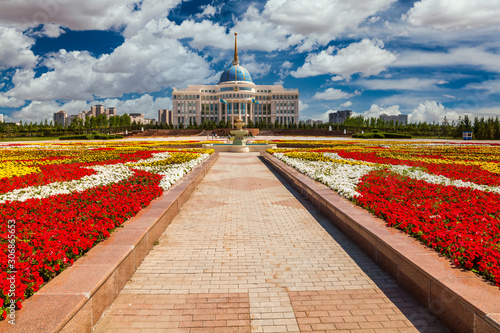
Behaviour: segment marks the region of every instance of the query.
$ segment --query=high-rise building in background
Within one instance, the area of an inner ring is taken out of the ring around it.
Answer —
[[[390,116],[385,114],[382,114],[378,117],[382,120],[386,122],[388,122],[392,120],[396,125],[396,123],[400,123],[402,125],[407,125],[408,121],[408,115],[402,114],[398,115],[394,115]]]
[[[263,122],[267,124],[277,122],[283,125],[299,123],[299,89],[284,89],[282,85],[256,85],[247,69],[239,65],[236,36],[235,32],[235,40],[234,59],[231,66],[223,72],[218,83],[214,85],[189,85],[187,89],[174,89],[172,94],[173,106],[172,124],[176,126],[181,124],[185,126],[193,123],[201,124],[207,121],[217,122],[222,121],[229,121],[232,125],[236,119],[240,118],[246,123],[252,122],[257,123]]]
[[[72,115],[68,116],[67,121],[66,121],[68,126],[69,125],[73,123],[76,119],[80,119],[85,120],[85,115],[84,113],[85,111],[82,112],[76,115]]]
[[[105,114],[107,114],[109,119],[109,116],[116,116],[117,114],[116,108],[114,107],[110,107],[105,110]]]
[[[63,110],[59,110],[61,111],[55,112],[53,118],[54,124],[58,124],[62,126],[66,126],[67,122],[67,115],[65,111]]]
[[[169,125],[172,124],[172,110],[164,109],[160,109],[162,110],[158,110],[158,122],[161,124],[165,124]]]
[[[324,123],[322,122],[324,121],[320,120],[307,119],[307,120],[303,122],[307,125],[313,126],[314,125],[320,125]]]
[[[352,114],[352,111],[350,110],[342,110],[344,111],[339,111],[331,113],[329,113],[329,123],[337,124],[341,124],[344,123],[345,120],[350,118]]]
[[[3,123],[4,122],[4,118],[3,114],[0,114],[0,123]]]
[[[91,107],[91,112],[93,116],[98,116],[105,113],[105,110],[103,105],[99,105],[99,104]]]
[[[129,114],[131,121],[131,123],[142,124],[151,124],[155,123],[155,120],[153,119],[144,118],[144,114],[138,113],[131,113]]]

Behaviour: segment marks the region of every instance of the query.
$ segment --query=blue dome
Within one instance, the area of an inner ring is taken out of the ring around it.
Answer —
[[[252,82],[253,82],[251,76],[247,70],[243,67],[238,65],[233,65],[222,73],[219,83],[235,81]]]

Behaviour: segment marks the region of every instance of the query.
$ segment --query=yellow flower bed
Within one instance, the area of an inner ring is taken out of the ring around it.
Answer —
[[[40,167],[48,165],[83,163],[93,163],[119,159],[122,154],[129,154],[141,151],[147,151],[153,149],[157,151],[164,151],[171,148],[164,147],[166,146],[183,145],[188,143],[187,141],[165,142],[159,141],[153,142],[132,142],[118,143],[114,142],[84,143],[61,143],[56,144],[48,143],[40,143],[36,147],[24,145],[13,147],[6,147],[0,150],[0,178],[11,178],[17,176],[23,176],[41,172]],[[191,148],[181,150],[193,153],[174,153],[166,160],[158,162],[154,165],[165,165],[181,163],[197,158],[201,154],[211,154],[215,151],[213,149]]]
[[[16,176],[23,176],[35,173],[39,173],[40,169],[36,167],[31,167],[29,162],[2,162],[0,169],[0,178],[10,178]]]
[[[324,153],[308,152],[288,152],[290,153],[285,153],[285,156],[292,158],[296,158],[305,160],[314,161],[333,162],[333,163],[353,165],[374,165],[374,163],[364,162],[358,161],[354,161],[338,159],[333,159],[329,157],[324,156]]]
[[[292,157],[314,160],[321,160],[326,161],[327,157],[321,157],[322,153],[314,152],[318,150],[332,152],[351,152],[374,153],[379,157],[400,160],[422,162],[432,164],[471,166],[479,167],[486,171],[500,175],[500,150],[498,146],[480,145],[452,145],[432,144],[416,142],[400,141],[306,141],[281,140],[283,141],[270,141],[274,143],[284,143],[310,145],[321,145],[325,148],[302,148],[294,149],[286,148],[270,149],[266,151],[272,154],[275,153],[285,153],[289,154],[292,152],[299,154],[310,151],[309,152],[316,155],[290,155]],[[342,162],[336,161],[336,163],[346,163]]]
[[[377,156],[387,158],[412,161],[416,161],[434,164],[452,164],[468,166],[478,166],[485,170],[494,173],[500,173],[500,164],[491,161],[500,161],[500,155],[498,155],[498,149],[485,149],[482,147],[474,152],[461,147],[449,147],[445,148],[439,147],[428,148],[428,154],[442,155],[446,158],[438,158],[418,156],[414,156],[414,154],[419,152],[414,149],[416,148],[410,149],[406,152],[377,152]]]
[[[183,153],[169,153],[169,157],[166,159],[152,162],[132,163],[131,164],[131,165],[138,166],[164,166],[174,164],[179,164],[187,162],[195,159],[199,157],[201,155],[197,153],[189,153],[185,152]]]

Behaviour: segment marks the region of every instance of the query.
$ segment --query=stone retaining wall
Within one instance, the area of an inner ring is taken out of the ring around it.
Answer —
[[[16,313],[16,325],[13,326],[6,321],[0,322],[0,332],[21,332],[25,333],[56,332],[91,332],[93,327],[100,319],[105,309],[109,307],[148,253],[217,159],[219,153],[215,153],[175,184],[170,189],[118,229],[106,240],[98,244],[70,267],[44,286],[33,296],[23,303],[23,309]]]
[[[479,333],[500,332],[500,289],[472,272],[463,270],[454,266],[451,261],[400,231],[386,226],[384,221],[374,216],[364,209],[341,197],[328,187],[315,181],[267,153],[261,153],[262,158],[279,173],[295,188],[328,217],[343,232],[348,236],[376,262],[390,274],[397,282],[420,302],[426,309],[437,317],[453,332],[472,332]]]

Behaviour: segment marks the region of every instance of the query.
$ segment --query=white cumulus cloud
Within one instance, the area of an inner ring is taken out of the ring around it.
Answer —
[[[0,27],[0,70],[15,67],[22,67],[33,68],[37,62],[37,58],[31,50],[31,48],[36,41],[32,38],[27,36],[20,31],[12,27]]]
[[[410,118],[411,122],[429,122],[427,123],[437,122],[441,123],[444,117],[446,116],[448,121],[457,120],[460,115],[455,111],[446,110],[442,104],[435,101],[430,101],[428,100],[423,103],[419,104],[411,113]]]
[[[124,34],[129,37],[142,28],[151,20],[160,18],[168,15],[169,10],[178,5],[183,0],[144,0],[139,2],[135,0],[109,0],[105,1],[97,0],[78,1],[58,0],[35,1],[31,0],[17,0],[15,1],[3,1],[0,13],[0,24],[8,26],[14,26],[22,30],[43,25],[47,35],[53,37],[56,33],[56,27],[64,27],[74,30],[102,30],[126,28]]]
[[[356,73],[359,73],[365,77],[376,75],[383,71],[396,60],[397,55],[387,50],[383,49],[383,43],[378,40],[364,39],[357,43],[353,43],[345,48],[341,49],[334,55],[329,54],[327,51],[323,51],[318,54],[312,54],[307,57],[304,65],[291,74],[298,78],[328,74],[335,74],[347,78]]]
[[[210,5],[205,5],[207,6],[202,6],[203,12],[199,13],[195,15],[198,18],[208,17],[212,17],[217,13],[218,9],[217,8]]]
[[[65,110],[69,114],[76,114],[80,112],[85,110],[90,109],[85,101],[72,101],[65,103],[60,103],[53,101],[34,101],[22,108],[21,110],[13,112],[11,115],[11,119],[21,119],[25,122],[38,122],[46,120],[53,120],[53,114],[61,110]]]
[[[401,52],[397,60],[391,65],[394,67],[431,67],[458,66],[462,65],[467,66],[476,66],[483,69],[500,73],[500,54],[489,51],[482,47],[460,47],[452,49],[447,52],[410,51]]]
[[[370,117],[378,118],[381,114],[390,115],[400,115],[401,113],[399,109],[399,105],[395,105],[386,107],[380,106],[376,104],[372,104],[369,110],[361,114],[362,115],[366,118],[372,118]]]
[[[348,31],[357,29],[358,25],[370,16],[389,7],[395,0],[365,0],[353,1],[331,0],[304,1],[298,0],[285,1],[279,0],[269,0],[266,4],[262,17],[276,25],[284,28],[288,34],[303,36],[302,44],[302,50],[310,50],[315,44],[324,45],[334,38]]]
[[[427,26],[442,30],[463,30],[491,26],[500,26],[500,4],[498,0],[477,0],[473,1],[467,0],[422,0],[414,3],[414,5],[403,18],[409,23],[414,26]]]
[[[393,80],[386,79],[360,80],[356,82],[366,88],[372,90],[422,90],[433,89],[440,85],[448,83],[447,81],[436,79],[429,79],[409,78],[407,79],[391,79]]]
[[[148,25],[145,29],[141,30],[134,36],[126,39],[124,43],[117,48],[110,54],[105,54],[98,58],[93,57],[90,53],[77,51],[67,52],[63,50],[53,54],[44,60],[43,65],[47,67],[49,71],[36,78],[33,70],[18,70],[13,78],[14,88],[7,92],[7,96],[28,100],[46,101],[54,99],[93,100],[94,98],[119,97],[127,93],[145,93],[158,91],[170,86],[183,87],[193,83],[193,78],[197,78],[200,84],[210,81],[213,73],[206,60],[197,54],[185,48],[179,41],[158,35],[156,25]]]
[[[323,92],[319,92],[315,94],[313,98],[316,99],[327,100],[331,100],[344,99],[349,98],[358,94],[360,93],[358,92],[352,93],[348,93],[338,89],[333,88],[329,88]]]
[[[25,103],[25,101],[24,100],[20,100],[16,98],[10,97],[5,96],[3,93],[0,93],[0,107],[9,107],[16,108],[24,105]],[[1,89],[1,84],[0,87]]]
[[[208,20],[204,20],[200,22],[196,22],[192,20],[185,20],[179,25],[169,21],[166,19],[161,20],[165,27],[161,32],[161,34],[167,37],[176,39],[189,38],[189,45],[194,48],[201,50],[207,47],[213,47],[215,46],[222,49],[230,49],[234,48],[234,38],[231,34],[226,34],[226,28],[214,22]]]
[[[251,54],[243,54],[239,59],[241,64],[248,70],[252,77],[252,79],[264,77],[265,76],[270,72],[271,66],[270,64],[262,63],[257,62],[255,59],[255,55]]]
[[[396,0],[363,0],[353,1],[331,0],[319,0],[307,2],[300,0],[269,0],[261,12],[254,5],[250,6],[241,18],[236,20],[232,32],[236,31],[241,34],[241,46],[247,49],[269,51],[286,49],[295,45],[300,52],[312,50],[315,46],[328,44],[332,40],[350,31],[357,30],[359,25],[371,16],[380,11],[387,9]]]
[[[483,82],[477,83],[471,83],[469,84],[464,88],[469,89],[484,90],[491,94],[495,94],[500,93],[500,80],[488,80]]]
[[[25,0],[17,0],[15,1],[6,1],[2,2],[2,9],[0,12],[0,23],[7,25],[14,25],[24,30],[31,27],[35,27],[41,24],[49,24],[54,23],[75,30],[84,30],[97,29],[102,30],[120,26],[125,22],[124,20],[130,13],[135,0],[118,0],[102,1],[98,0],[78,1],[78,2],[66,0],[39,1]]]
[[[306,103],[301,100],[299,100],[299,110],[300,112],[304,111],[309,108],[310,105]]]
[[[71,101],[63,103],[59,103],[55,101],[34,101],[22,108],[21,110],[13,112],[10,117],[13,119],[23,119],[23,121],[34,122],[44,121],[45,119],[52,120],[54,113],[63,110],[69,115],[77,114],[82,111],[88,111],[92,105],[100,104],[107,108],[112,106],[116,107],[118,115],[133,113],[143,113],[145,118],[154,119],[158,117],[157,111],[160,109],[171,109],[172,103],[171,99],[167,97],[161,97],[155,98],[148,94],[144,94],[140,98],[124,100],[107,98],[103,100],[90,102],[82,101]]]

